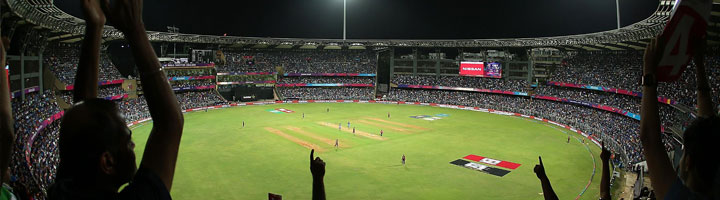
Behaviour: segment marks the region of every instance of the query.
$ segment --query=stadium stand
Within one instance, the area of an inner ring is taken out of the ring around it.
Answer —
[[[275,80],[274,75],[228,75],[224,76],[218,76],[218,82],[247,82],[262,81],[266,81]]]
[[[636,51],[620,51],[616,52],[602,51],[596,52],[582,52],[571,56],[564,61],[565,65],[555,70],[549,81],[584,84],[589,85],[622,89],[639,92],[640,90],[639,84],[641,73],[642,57],[642,52]],[[696,107],[695,96],[695,74],[694,63],[687,68],[679,81],[670,83],[660,83],[658,89],[659,95],[677,101],[686,106],[692,108]],[[708,50],[706,59],[710,85],[720,85],[720,79],[717,78],[720,73],[720,56],[718,56],[718,47],[713,47]],[[712,87],[713,93],[717,94],[720,90],[718,87]],[[716,105],[720,100],[717,95],[712,98]]]
[[[214,80],[212,79],[204,79],[200,80],[188,80],[172,81],[170,82],[172,87],[175,88],[197,87],[202,86],[212,86],[216,84]]]
[[[57,44],[46,49],[45,56],[45,62],[50,68],[50,69],[59,80],[68,85],[74,84],[74,81],[80,49],[79,45],[75,44]],[[116,68],[112,64],[108,55],[106,54],[101,54],[99,79],[102,81],[115,80],[122,79],[122,76]]]
[[[213,68],[202,68],[198,69],[192,69],[172,70],[166,70],[165,72],[167,76],[168,77],[189,76],[208,76],[213,75],[215,74]]]
[[[628,160],[623,163],[626,167],[643,160],[638,136],[639,126],[638,121],[618,114],[587,107],[553,101],[541,100],[508,95],[490,94],[470,92],[408,89],[393,89],[385,99],[393,101],[407,101],[469,106],[513,112],[542,117],[554,121],[566,124],[584,131],[597,137],[614,141],[618,146],[612,148],[616,150],[622,150],[627,156]],[[666,148],[670,150],[677,147],[678,142],[667,135]]]
[[[455,87],[465,87],[485,89],[490,89],[512,91],[527,92],[529,87],[527,80],[513,80],[503,79],[483,78],[456,76],[442,76],[438,77],[432,76],[426,76],[398,75],[396,74],[393,79],[393,83],[397,84],[412,85],[438,86]]]
[[[140,96],[137,98],[131,99],[127,99],[120,101],[116,101],[120,111],[124,117],[127,124],[137,121],[144,119],[150,118],[150,114],[147,111],[147,104],[144,96]]]
[[[405,89],[393,89],[384,100],[425,102],[479,107],[538,116],[569,125],[601,138],[613,141],[612,149],[626,155],[621,165],[628,166],[644,160],[638,137],[639,124],[637,120],[614,113],[578,105],[519,96],[453,91]],[[565,87],[540,85],[534,88],[524,80],[497,79],[454,76],[398,75],[393,76],[392,82],[399,85],[414,85],[460,87],[525,92],[533,94],[560,97],[615,107],[635,113],[639,113],[640,98],[621,94]],[[570,58],[565,65],[553,73],[550,80],[564,82],[622,88],[637,91],[635,75],[625,75],[625,69],[637,65],[639,56],[631,52],[620,53],[578,54]],[[286,69],[295,72],[375,73],[373,65],[360,65],[350,68],[344,64],[335,65],[333,61],[347,61],[349,57],[358,56],[340,57],[331,53],[327,56],[321,53],[291,52],[289,57],[274,51],[253,54],[255,69],[236,61],[234,67],[217,66],[218,71],[224,70],[229,73],[263,71],[275,72],[274,68],[256,68],[263,65],[274,66],[273,60],[281,58],[280,62],[299,63],[285,65]],[[18,171],[20,183],[25,184],[30,193],[42,197],[42,189],[52,182],[57,161],[56,157],[57,123],[52,123],[43,130],[32,144],[33,148],[29,155],[40,162],[28,164],[21,153],[14,156],[13,170]],[[277,91],[284,99],[319,100],[373,100],[374,87],[277,87]],[[26,137],[18,137],[17,145],[29,143],[28,137],[37,123],[60,111],[55,103],[46,103],[47,107],[35,108],[15,102],[20,108],[13,113],[18,113],[17,130],[25,132]],[[191,90],[175,92],[183,110],[219,105],[228,104],[215,90]],[[364,77],[284,76],[278,75],[278,84],[374,84],[374,77]],[[150,118],[144,98],[141,94],[138,98],[115,100],[128,123]],[[663,103],[660,108],[663,125],[667,127],[683,127],[691,116]],[[274,80],[275,75],[231,75],[217,76],[217,82],[246,82]],[[212,68],[187,70],[166,70],[168,77],[191,77],[215,75]],[[71,67],[60,68],[60,57],[55,56],[49,60],[58,62],[50,68],[55,68],[57,77],[67,83],[73,83],[69,77],[74,76],[74,64],[62,65]],[[176,88],[216,85],[215,79],[169,81]],[[98,95],[105,98],[125,94],[119,85],[102,86]],[[29,101],[50,102],[55,99],[49,90],[41,94],[30,94]],[[683,95],[667,94],[670,98],[689,105],[694,99],[689,92]],[[680,145],[678,140],[669,135],[665,135],[666,150],[671,151]],[[70,103],[71,93],[67,91],[59,93],[62,100]],[[717,66],[718,56],[708,56],[709,66]],[[675,90],[680,84],[665,84],[665,90]],[[104,77],[111,79],[120,77],[104,70]],[[692,81],[693,73],[685,73],[683,81]],[[718,67],[709,67],[711,74],[718,75]],[[620,67],[613,56],[619,56],[621,62],[627,62]],[[717,76],[711,76],[711,84],[718,84]],[[603,80],[602,76],[616,76],[621,78]],[[242,58],[241,54],[229,54],[237,58]],[[604,63],[609,65],[590,65],[590,63]],[[27,146],[15,145],[21,151]],[[65,55],[64,60],[69,60],[70,56]],[[358,60],[349,59],[352,64]],[[223,85],[219,87],[231,87],[231,85]],[[308,55],[312,59],[303,59]]]
[[[284,73],[375,73],[377,63],[374,52],[358,50],[287,50],[283,51],[279,50],[268,50],[264,51],[238,52],[226,52],[227,65],[218,67],[218,72],[277,72],[276,67],[280,67],[284,69]]]
[[[11,168],[18,180],[17,185],[20,188],[26,188],[29,195],[39,198],[44,197],[44,191],[54,178],[54,171],[57,165],[57,134],[59,130],[57,119],[55,119],[48,123],[48,119],[52,119],[55,114],[61,112],[55,100],[55,96],[51,90],[27,94],[25,100],[18,98],[12,99],[12,107],[15,120],[16,139],[12,157]]]
[[[347,84],[374,84],[374,77],[285,77],[280,79],[278,83],[283,84],[305,83],[314,84],[330,84],[334,83]]]
[[[318,100],[369,100],[373,99],[374,88],[358,87],[340,87],[332,88],[298,87],[291,88],[278,88],[279,93],[286,99]]]
[[[180,103],[180,105],[183,110],[210,106],[219,105],[225,104],[227,102],[219,95],[218,95],[216,91],[212,90],[208,90],[204,91],[197,91],[180,93],[176,93],[176,97]]]
[[[108,99],[117,98],[121,96],[126,94],[126,93],[121,86],[122,85],[107,85],[105,86],[100,86],[98,92],[98,97],[100,98],[104,98]],[[73,104],[72,97],[72,91],[62,91],[60,94],[61,99],[65,101],[65,102],[69,104]]]

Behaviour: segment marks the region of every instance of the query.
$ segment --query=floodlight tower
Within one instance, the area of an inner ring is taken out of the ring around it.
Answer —
[[[346,39],[346,14],[347,0],[343,0],[343,41],[347,40]]]
[[[619,4],[619,0],[616,0],[616,6],[617,22],[617,28],[619,29],[621,28],[620,19]]]

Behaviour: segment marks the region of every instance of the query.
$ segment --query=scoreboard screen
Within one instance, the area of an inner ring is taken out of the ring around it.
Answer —
[[[464,61],[460,63],[460,67],[459,74],[462,76],[483,77],[492,78],[502,78],[502,68],[500,63],[494,62],[489,63],[481,62],[470,62]]]

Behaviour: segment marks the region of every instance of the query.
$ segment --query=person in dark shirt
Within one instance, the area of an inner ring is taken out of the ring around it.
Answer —
[[[603,141],[601,144],[601,152],[600,156],[602,164],[601,184],[600,185],[600,199],[603,200],[610,200],[611,198],[610,187],[610,179],[611,175],[610,168],[610,158],[612,154],[605,146]]]
[[[661,129],[657,96],[657,69],[663,59],[665,45],[661,40],[652,39],[645,51],[642,82],[643,92],[641,109],[640,138],[649,171],[652,186],[658,199],[720,199],[720,159],[717,159],[717,142],[720,138],[720,120],[713,109],[711,98],[711,90],[705,70],[704,52],[705,48],[704,41],[694,49],[695,53],[694,62],[696,66],[697,96],[697,118],[686,129],[683,134],[683,153],[676,172],[666,152],[665,147],[662,142]]]
[[[59,141],[60,163],[58,168],[56,181],[51,187],[48,194],[50,199],[169,199],[184,121],[178,102],[169,85],[147,36],[142,19],[142,0],[116,0],[113,5],[106,5],[108,1],[90,0],[82,0],[82,6],[86,20],[86,31],[82,46],[80,60],[78,65],[73,96],[75,105],[66,112],[61,122]],[[106,20],[124,34],[129,43],[139,71],[148,108],[153,119],[153,126],[140,165],[136,168],[134,149],[130,131],[126,126],[114,102],[97,98],[98,88],[98,72],[101,38]],[[118,192],[120,186],[129,183],[122,191]]]
[[[10,90],[8,76],[4,68],[0,70],[0,186],[2,186],[5,180],[9,179],[10,174],[8,168],[10,164],[10,160],[12,153],[12,147],[15,140],[14,123],[11,106]],[[0,38],[0,66],[4,67],[6,62],[6,51],[9,46],[9,40],[5,37]]]

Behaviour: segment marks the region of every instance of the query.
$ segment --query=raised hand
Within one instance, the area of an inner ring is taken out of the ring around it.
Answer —
[[[325,162],[320,158],[319,157],[315,158],[314,155],[314,149],[312,149],[310,155],[310,169],[313,176],[314,177],[322,178],[324,176],[325,172]]]
[[[545,172],[544,165],[543,165],[541,157],[539,155],[539,164],[535,165],[534,170],[534,171],[539,179],[546,179],[547,177]]]
[[[102,26],[106,23],[106,19],[105,14],[102,9],[100,0],[82,0],[82,7],[87,25],[96,26]]]
[[[323,179],[325,172],[325,162],[321,159],[319,157],[315,158],[314,155],[314,148],[310,154],[310,169],[313,177],[313,181],[312,200],[325,200],[326,198]]]
[[[662,41],[656,38],[655,38],[650,41],[650,42],[645,50],[644,57],[643,74],[655,74],[660,61],[662,59],[662,55],[665,45]]]
[[[539,164],[538,164],[534,167],[534,171],[541,182],[544,198],[547,200],[557,200],[558,198],[556,194],[552,188],[551,184],[545,172],[544,165],[543,165],[541,157],[539,155],[538,160],[539,158]]]
[[[130,33],[134,31],[142,30],[144,33],[144,26],[142,18],[143,0],[116,0],[114,4],[111,6],[109,0],[102,0],[104,5],[103,4],[103,9],[107,15],[110,24],[121,31],[126,34]]]
[[[611,152],[605,147],[604,142],[604,140],[601,144],[602,150],[600,156],[601,160],[604,161],[609,161],[609,160],[611,156]]]

